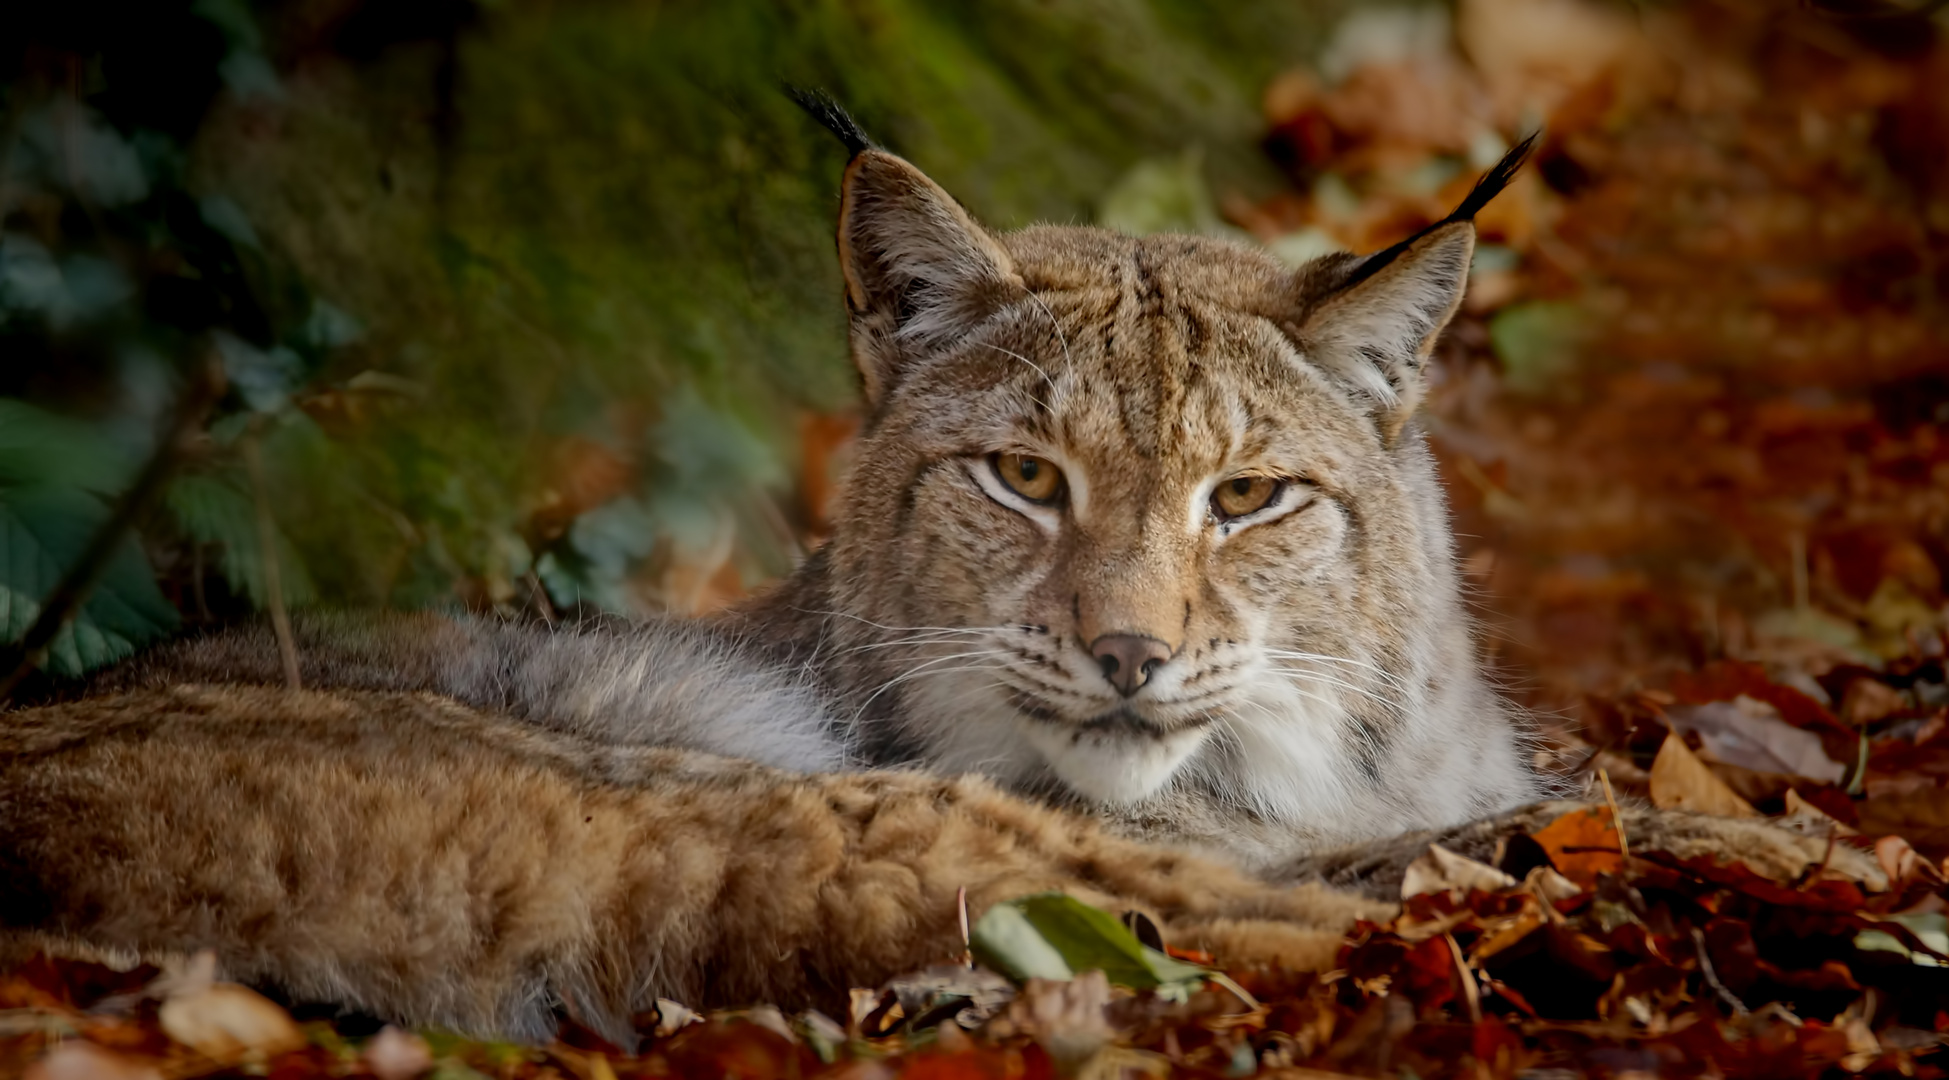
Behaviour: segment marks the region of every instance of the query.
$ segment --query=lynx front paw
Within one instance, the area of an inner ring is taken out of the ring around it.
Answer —
[[[1768,822],[1638,806],[1618,807],[1625,840],[1633,854],[1661,861],[1705,860],[1720,864],[1740,864],[1760,876],[1782,883],[1798,883],[1812,872],[1827,870],[1857,881],[1872,892],[1888,888],[1888,877],[1871,855],[1822,835],[1804,835]],[[1316,880],[1379,898],[1398,899],[1406,868],[1434,843],[1469,858],[1511,871],[1518,877],[1544,855],[1530,838],[1570,812],[1595,811],[1609,821],[1611,811],[1606,805],[1554,800],[1445,830],[1430,830],[1308,855],[1289,864],[1277,876],[1281,881]]]
[[[1761,876],[1780,883],[1799,883],[1815,872],[1833,872],[1855,881],[1872,892],[1889,888],[1888,876],[1871,854],[1824,835],[1805,835],[1763,820],[1721,817],[1690,812],[1642,807],[1625,807],[1620,809],[1627,839],[1633,851],[1684,861],[1701,859],[1720,864],[1739,864]]]

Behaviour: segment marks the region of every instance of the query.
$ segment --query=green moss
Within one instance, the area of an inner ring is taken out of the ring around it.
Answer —
[[[359,342],[336,351],[322,373],[326,384],[372,369],[412,379],[426,390],[353,435],[328,485],[313,478],[316,454],[274,460],[289,487],[279,519],[307,515],[299,540],[311,564],[350,550],[380,566],[420,566],[435,539],[463,574],[493,577],[536,492],[549,485],[547,445],[566,433],[632,446],[677,392],[762,437],[771,464],[724,481],[728,489],[784,475],[795,409],[842,410],[853,401],[830,232],[844,151],[779,92],[781,81],[830,89],[882,142],[913,159],[994,225],[1090,220],[1104,193],[1137,162],[1202,146],[1215,190],[1258,189],[1273,182],[1256,151],[1258,86],[1274,71],[1305,56],[1345,2],[1301,8],[1279,3],[1204,6],[1183,0],[1006,0],[972,5],[888,0],[813,0],[796,4],[496,4],[460,37],[450,138],[435,124],[437,44],[398,45],[356,68],[323,65],[286,76],[280,101],[222,111],[196,146],[193,187],[240,206],[265,247],[264,281],[281,265],[364,328]],[[367,601],[408,585],[313,568],[330,598]]]

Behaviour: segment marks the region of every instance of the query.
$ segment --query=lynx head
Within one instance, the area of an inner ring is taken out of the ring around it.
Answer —
[[[868,733],[935,768],[979,770],[1025,786],[1105,804],[1143,804],[1195,785],[1264,816],[1331,822],[1381,805],[1403,821],[1458,820],[1529,792],[1507,716],[1480,680],[1454,577],[1445,505],[1414,416],[1432,344],[1461,301],[1474,242],[1473,213],[1508,180],[1529,146],[1514,150],[1452,217],[1375,256],[1332,255],[1295,270],[1249,247],[1190,236],[1129,237],[1100,229],[1044,226],[990,233],[914,165],[856,139],[844,186],[839,245],[867,418],[826,561],[833,641]]]

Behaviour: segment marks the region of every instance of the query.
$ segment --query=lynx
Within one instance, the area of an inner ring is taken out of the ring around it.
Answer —
[[[556,629],[430,615],[311,618],[297,635],[307,691],[286,690],[270,631],[251,628],[178,644],[106,677],[79,700],[16,712],[0,721],[0,961],[36,948],[155,959],[211,947],[229,977],[407,1022],[544,1039],[564,1011],[620,1043],[653,1000],[842,1004],[844,991],[959,952],[957,890],[972,909],[1047,887],[1154,915],[1168,936],[1237,964],[1325,965],[1355,919],[1385,915],[1405,864],[1435,840],[1487,859],[1501,834],[1561,811],[1561,803],[1506,813],[1549,793],[1526,759],[1523,725],[1480,672],[1458,590],[1441,488],[1414,414],[1433,341],[1460,302],[1473,249],[1473,215],[1522,164],[1526,141],[1490,172],[1449,218],[1373,256],[1333,255],[1294,270],[1253,249],[1214,240],[1043,226],[989,233],[926,176],[823,110],[849,147],[838,240],[867,419],[832,540],[779,587],[720,618]],[[1786,873],[1828,857],[1820,845],[1762,825],[1625,809],[1630,833],[1694,855],[1730,845]]]
[[[982,773],[1009,790],[1107,817],[1129,834],[1181,842],[1262,870],[1309,848],[1459,823],[1541,798],[1547,787],[1526,758],[1523,722],[1484,680],[1459,592],[1443,493],[1414,415],[1431,347],[1463,296],[1474,240],[1473,215],[1515,175],[1531,144],[1514,148],[1444,221],[1374,256],[1333,255],[1294,270],[1261,251],[1218,240],[1045,226],[991,234],[912,164],[876,148],[835,108],[824,115],[854,153],[845,175],[838,242],[867,417],[830,541],[779,587],[717,621],[556,632],[482,622],[315,620],[299,643],[307,685],[432,691],[601,738],[700,749],[795,770],[911,766],[942,774]],[[120,685],[281,680],[270,639],[261,631],[188,643],[120,676]]]

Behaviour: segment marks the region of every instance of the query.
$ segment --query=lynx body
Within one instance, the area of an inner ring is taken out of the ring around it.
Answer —
[[[1383,252],[1289,267],[1254,249],[1205,239],[1048,227],[990,234],[927,177],[832,118],[851,147],[838,240],[867,419],[830,542],[779,587],[718,619],[554,629],[430,615],[301,619],[297,643],[307,692],[286,691],[269,630],[251,628],[175,644],[98,681],[86,697],[0,719],[0,954],[45,946],[152,957],[211,947],[230,976],[408,1021],[543,1037],[560,1011],[623,1039],[631,1013],[664,994],[706,1003],[819,1001],[959,949],[952,896],[966,886],[972,906],[1051,886],[1157,915],[1172,936],[1240,963],[1325,964],[1351,921],[1386,909],[1315,885],[1269,885],[1320,876],[1385,896],[1432,833],[1374,846],[1377,837],[1462,824],[1539,798],[1518,718],[1484,682],[1460,600],[1443,497],[1414,413],[1433,340],[1461,301],[1473,245],[1472,216],[1519,166],[1528,144],[1509,154],[1450,218]]]
[[[1526,759],[1522,723],[1484,681],[1459,593],[1445,501],[1415,415],[1430,348],[1462,298],[1473,245],[1472,214],[1507,182],[1528,148],[1514,150],[1448,220],[1371,257],[1331,256],[1296,269],[1246,246],[1180,235],[1133,238],[1098,229],[1045,227],[991,234],[910,163],[874,148],[839,121],[855,152],[846,174],[839,243],[868,418],[828,544],[780,586],[713,624],[657,623],[570,633],[460,621],[315,620],[299,643],[307,685],[430,690],[608,740],[691,747],[807,771],[849,764],[985,774],[1009,789],[1106,816],[1134,834],[1190,844],[1263,868],[1310,847],[1457,823],[1537,799],[1546,789]],[[121,685],[280,679],[262,630],[180,645],[115,678]]]

